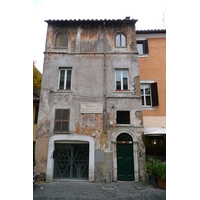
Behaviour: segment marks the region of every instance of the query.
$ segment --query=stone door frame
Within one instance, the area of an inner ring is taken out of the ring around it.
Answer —
[[[129,130],[119,130],[121,131],[114,132],[112,135],[112,140],[113,156],[113,169],[112,167],[113,173],[113,181],[117,181],[117,143],[116,139],[118,136],[119,135],[123,133],[127,133],[128,134],[133,138],[133,143],[132,141],[133,147],[133,155],[134,167],[134,171],[135,181],[139,182],[139,177],[138,160],[138,143],[136,135],[131,131]]]
[[[88,142],[89,144],[89,182],[93,182],[94,181],[95,157],[95,143],[93,138],[89,136],[77,135],[63,135],[57,134],[59,135],[54,135],[49,139],[48,152],[47,163],[46,178],[46,182],[51,182],[53,178],[54,161],[53,156],[53,152],[55,148],[55,142],[64,142],[62,143],[69,142],[74,142],[74,143],[82,141],[83,142]]]

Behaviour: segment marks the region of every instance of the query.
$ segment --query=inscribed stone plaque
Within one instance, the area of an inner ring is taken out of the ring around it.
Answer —
[[[103,104],[101,103],[81,103],[80,110],[81,113],[103,113]]]

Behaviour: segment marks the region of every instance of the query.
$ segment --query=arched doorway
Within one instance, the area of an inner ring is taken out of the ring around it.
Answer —
[[[131,136],[129,134],[125,133],[120,133],[122,134],[118,135],[116,139],[117,143],[117,180],[122,181],[133,181],[135,180],[134,173],[134,167],[133,144],[133,140]]]

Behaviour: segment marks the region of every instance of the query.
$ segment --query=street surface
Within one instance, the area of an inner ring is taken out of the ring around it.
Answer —
[[[40,183],[41,184],[36,183],[33,187],[33,199],[36,200],[117,200],[132,200],[130,199],[139,200],[166,200],[166,190],[164,190],[154,187],[150,184],[134,182],[122,182],[124,181],[110,183],[94,182],[95,183],[83,182],[78,182],[73,181],[69,182],[62,182]]]

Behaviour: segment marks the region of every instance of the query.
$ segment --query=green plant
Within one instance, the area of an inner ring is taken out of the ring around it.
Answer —
[[[156,163],[153,167],[153,172],[155,173],[156,177],[162,179],[160,180],[165,180],[166,178],[166,162],[162,162],[160,163]]]
[[[154,166],[158,164],[158,163],[162,163],[161,162],[160,160],[156,160],[153,158],[149,158],[148,161],[147,160],[145,167],[146,165],[146,171],[149,175],[150,177],[152,175],[154,171],[153,170]]]

